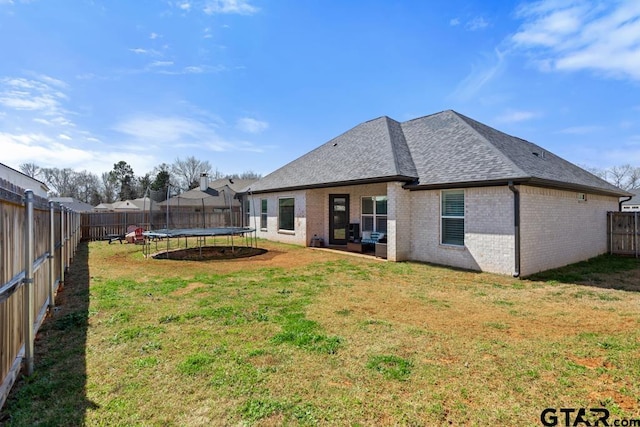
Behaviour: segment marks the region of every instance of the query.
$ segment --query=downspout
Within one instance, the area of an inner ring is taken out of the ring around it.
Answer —
[[[509,181],[508,184],[509,188],[514,194],[514,232],[515,254],[514,252],[515,261],[513,277],[520,277],[520,257],[521,253],[520,248],[520,193],[518,189],[514,185],[513,181]]]
[[[622,212],[622,204],[632,199],[634,197],[632,196],[627,196],[629,197],[624,200],[619,201],[619,212]]]

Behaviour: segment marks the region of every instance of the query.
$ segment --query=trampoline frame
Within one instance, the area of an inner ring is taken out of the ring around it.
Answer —
[[[206,237],[214,237],[214,247],[215,245],[215,237],[220,236],[227,236],[227,242],[234,252],[236,246],[234,240],[234,236],[243,236],[245,240],[245,247],[257,248],[257,236],[255,236],[255,228],[247,227],[215,227],[213,228],[204,228],[162,229],[146,231],[143,232],[144,240],[143,249],[143,253],[146,259],[151,255],[151,242],[154,241],[156,246],[156,253],[158,250],[158,242],[165,239],[167,243],[166,250],[166,258],[170,259],[170,242],[172,238],[185,238],[185,249],[188,249],[188,237],[197,237],[196,241],[202,258],[202,249],[206,244]],[[180,248],[179,239],[178,241],[178,249]]]

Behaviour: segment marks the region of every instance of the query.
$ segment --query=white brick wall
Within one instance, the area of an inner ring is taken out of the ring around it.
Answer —
[[[465,247],[459,247],[440,244],[440,190],[417,191],[411,192],[412,221],[411,234],[411,259],[475,270],[479,270],[512,275],[514,266],[513,205],[513,193],[506,187],[465,188]]]
[[[589,194],[584,202],[578,201],[577,192],[521,186],[521,275],[528,275],[541,271],[562,266],[590,258],[606,252],[607,248],[606,211],[618,211],[618,198]]]
[[[306,214],[306,192],[301,190],[297,191],[278,193],[268,193],[249,196],[251,203],[251,214],[250,225],[257,224],[257,237],[285,243],[304,245],[308,244],[306,237],[306,229],[307,225]],[[278,199],[292,196],[295,200],[295,216],[294,227],[296,229],[292,232],[278,230]],[[266,231],[260,228],[261,199],[267,199],[267,210],[268,214]]]
[[[251,224],[260,224],[260,199],[268,198],[268,227],[266,231],[258,229],[258,237],[307,246],[314,234],[324,239],[326,245],[329,241],[329,194],[350,194],[350,222],[360,223],[361,196],[388,195],[388,259],[394,261],[415,260],[504,274],[514,274],[515,253],[513,194],[507,186],[472,188],[465,188],[465,247],[459,247],[440,244],[440,190],[414,191],[403,190],[400,182],[385,183],[255,195],[255,223],[252,215]],[[606,252],[606,211],[617,210],[618,198],[587,194],[587,202],[578,201],[577,192],[519,186],[521,197],[521,275],[527,275],[586,259]],[[295,233],[278,231],[278,197],[295,197]]]
[[[391,182],[387,184],[388,209],[387,224],[388,229],[387,250],[387,258],[391,261],[401,261],[411,259],[411,249],[412,235],[411,228],[412,210],[411,197],[412,193],[402,188],[402,183],[398,182]]]

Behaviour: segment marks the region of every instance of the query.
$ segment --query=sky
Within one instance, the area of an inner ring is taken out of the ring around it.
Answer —
[[[23,163],[102,174],[124,159],[138,176],[152,171],[155,166],[191,156],[208,162],[221,173],[253,172],[267,174],[359,124],[381,116],[403,121],[451,109],[507,133],[526,139],[580,166],[603,168],[625,164],[640,166],[640,0],[552,0],[530,1],[480,0],[432,0],[428,1],[354,0],[0,0],[0,162],[16,169]]]

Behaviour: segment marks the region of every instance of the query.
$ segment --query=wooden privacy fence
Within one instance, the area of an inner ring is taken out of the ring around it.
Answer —
[[[148,230],[190,228],[208,228],[232,226],[241,226],[241,212],[236,208],[230,215],[229,210],[218,212],[198,212],[180,211],[172,212],[167,216],[166,212],[159,211],[135,212],[86,212],[81,215],[81,231],[82,239],[91,240],[101,240],[110,235],[125,235],[128,227],[134,225]]]
[[[640,256],[640,250],[639,246],[640,242],[640,212],[608,212],[608,250],[610,254]]]
[[[40,197],[35,196],[30,189],[21,193],[14,187],[8,189],[0,186],[0,368],[0,408],[2,407],[22,367],[27,375],[34,373],[34,338],[48,310],[54,307],[56,293],[60,284],[64,282],[64,276],[80,239],[80,215]]]

